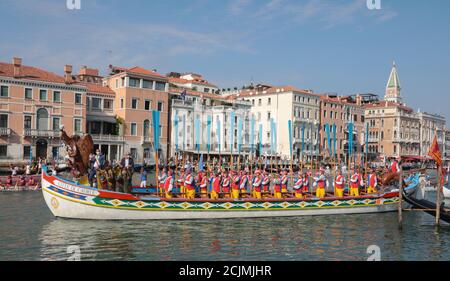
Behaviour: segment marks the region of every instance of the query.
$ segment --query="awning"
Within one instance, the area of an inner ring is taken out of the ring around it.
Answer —
[[[97,115],[87,115],[87,121],[98,121],[110,123],[117,123],[116,120],[117,119],[113,116]]]

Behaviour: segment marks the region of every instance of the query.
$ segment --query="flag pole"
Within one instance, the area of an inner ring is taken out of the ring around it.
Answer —
[[[440,224],[440,216],[441,198],[441,194],[442,190],[441,183],[441,174],[440,169],[441,171],[438,161],[436,161],[437,177],[436,199],[436,218],[435,223],[438,228]],[[439,144],[437,138],[437,127],[435,130],[435,136],[437,147],[438,150],[439,148]],[[433,141],[433,145],[434,147],[434,143]]]

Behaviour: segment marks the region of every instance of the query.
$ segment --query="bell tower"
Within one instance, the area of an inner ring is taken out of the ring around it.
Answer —
[[[401,88],[398,76],[396,63],[394,62],[393,61],[393,65],[386,88],[385,96],[384,100],[397,103],[402,103],[402,98],[400,94],[401,92]]]

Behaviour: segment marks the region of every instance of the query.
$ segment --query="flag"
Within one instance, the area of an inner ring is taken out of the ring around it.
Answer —
[[[290,156],[292,159],[293,151],[293,147],[292,130],[292,120],[288,120],[288,126],[289,142]]]
[[[326,123],[328,124],[325,124],[325,129],[326,131],[327,141],[328,150],[331,158],[332,155],[331,138],[330,128],[330,124]]]
[[[153,128],[154,146],[155,151],[158,151],[159,149],[160,128],[160,112],[156,110],[154,110],[153,112],[152,110]]]
[[[177,153],[178,149],[178,122],[179,124],[178,110],[175,115],[174,122],[174,126],[175,142],[175,150]]]
[[[337,156],[337,128],[336,124],[333,124],[332,128],[333,132],[333,154],[336,159]]]
[[[238,151],[239,155],[241,153],[242,139],[243,124],[242,119],[241,117],[238,117],[238,128],[237,135]]]
[[[211,130],[212,120],[211,115],[208,115],[207,118],[207,150],[209,154],[211,147]]]
[[[349,123],[348,126],[348,151],[349,157],[352,153],[353,151],[353,128],[354,124],[353,123]]]
[[[429,150],[428,155],[429,156],[435,160],[438,167],[441,167],[442,165],[442,155],[440,151],[439,145],[437,140],[437,136],[435,135],[431,146]]]

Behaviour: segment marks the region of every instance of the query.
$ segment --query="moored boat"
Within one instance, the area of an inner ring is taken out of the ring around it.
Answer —
[[[123,219],[134,220],[147,219],[151,220],[162,219],[201,219],[224,218],[273,217],[317,215],[374,213],[396,211],[399,203],[399,191],[391,188],[380,194],[368,195],[357,197],[348,197],[338,198],[334,197],[301,199],[293,198],[285,198],[281,199],[269,198],[258,199],[248,198],[238,200],[228,199],[213,200],[205,198],[200,198],[189,200],[182,198],[167,199],[154,196],[128,194],[96,189],[56,176],[49,175],[45,166],[42,175],[42,190],[45,201],[54,216],[67,218],[86,219],[119,220]],[[405,190],[413,193],[419,182],[413,179]]]

